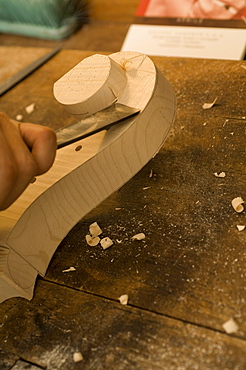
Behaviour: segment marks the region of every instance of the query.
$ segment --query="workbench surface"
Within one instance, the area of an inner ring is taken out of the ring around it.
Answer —
[[[246,198],[246,153],[245,149],[246,117],[245,95],[246,87],[246,61],[231,61],[162,57],[151,57],[156,65],[173,86],[177,97],[177,114],[171,133],[159,153],[129,182],[79,222],[58,247],[44,278],[38,277],[34,297],[30,302],[21,298],[11,298],[0,305],[0,370],[69,369],[139,369],[143,370],[184,369],[233,369],[242,370],[246,368],[246,284],[245,263],[246,229],[240,232],[236,225],[246,225],[245,211],[239,214],[232,209],[231,200],[236,197]],[[61,51],[43,66],[0,98],[0,109],[13,118],[22,113],[24,120],[46,125],[56,129],[69,123],[72,119],[55,100],[52,91],[54,82],[77,63],[95,51],[67,50]],[[2,81],[33,60],[32,46],[10,46],[6,44],[0,47],[1,66],[8,66],[1,75]],[[84,240],[90,224],[96,222],[115,244],[104,252],[100,247],[89,247]],[[231,334],[225,332],[223,324],[233,318],[239,329]],[[142,232],[147,236],[143,241],[133,241],[131,236]],[[28,116],[24,107],[35,102],[35,111]],[[127,306],[121,305],[118,298],[127,293],[129,298]],[[81,352],[83,360],[75,364],[73,357],[74,352]],[[35,48],[37,57],[47,52],[47,48]],[[203,109],[203,103],[212,103],[216,97],[216,103],[209,109]],[[61,272],[72,266],[77,270],[65,273]],[[225,177],[217,177],[221,172],[225,172]]]
[[[238,231],[237,225],[246,225],[245,212],[237,214],[231,206],[231,200],[238,196],[246,199],[245,146],[245,62],[224,61],[155,57],[153,61],[174,87],[177,97],[177,115],[172,131],[160,152],[127,184],[78,223],[59,246],[44,278],[38,278],[33,300],[29,302],[20,298],[13,298],[0,305],[1,326],[0,331],[0,369],[9,369],[16,363],[14,370],[29,362],[32,369],[178,369],[244,369],[246,365],[245,282],[245,260],[246,230]],[[63,50],[17,86],[0,98],[0,109],[13,118],[18,114],[23,114],[25,120],[47,125],[56,129],[70,122],[70,117],[54,99],[52,93],[53,83],[68,70],[84,58],[93,53],[87,51]],[[114,240],[114,246],[105,251],[86,245],[85,238],[90,224],[96,220],[105,235]],[[232,318],[237,322],[238,330],[232,334],[225,333],[222,324]],[[37,104],[34,112],[28,117],[23,108],[31,103]],[[73,354],[76,350],[83,354],[83,362],[73,363]],[[121,305],[117,299],[123,294],[129,294],[128,306]],[[141,231],[147,236],[143,241],[134,241],[130,238]],[[203,110],[202,104],[212,102],[217,96],[217,101],[211,109]],[[74,266],[76,271],[65,273],[61,271]],[[223,171],[226,177],[221,178],[214,175]],[[29,48],[23,48],[26,56]]]

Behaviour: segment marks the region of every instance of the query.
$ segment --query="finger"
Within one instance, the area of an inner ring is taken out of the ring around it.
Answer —
[[[2,129],[3,134],[11,152],[13,158],[16,164],[19,178],[27,179],[32,179],[34,175],[38,173],[38,168],[34,159],[27,145],[24,141],[21,135],[19,128],[20,123],[15,124],[7,118],[8,119],[3,120]]]
[[[47,171],[53,163],[56,151],[56,134],[50,129],[32,124],[21,124],[21,128],[19,122],[9,120],[5,114],[0,113],[0,211],[6,208],[16,200],[29,184],[34,177]]]
[[[57,143],[56,139],[56,135],[54,131],[47,127],[42,126],[29,123],[21,123],[19,127],[20,132],[22,137],[24,141],[30,149],[32,155],[35,162],[37,166],[37,171],[36,175],[44,174],[52,165],[54,161],[56,153]]]
[[[0,209],[5,209],[22,193],[35,175],[37,168],[36,164],[31,154],[23,140],[18,129],[18,127],[11,122],[6,115],[0,114],[1,149],[0,156],[0,205]]]
[[[11,153],[11,151],[1,130],[0,131],[0,205],[2,205],[7,198],[8,198],[12,191],[17,178],[17,167],[14,159]]]

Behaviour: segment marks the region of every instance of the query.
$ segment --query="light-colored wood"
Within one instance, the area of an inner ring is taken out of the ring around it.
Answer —
[[[111,106],[115,101],[119,100],[126,87],[126,76],[124,68],[105,55],[96,54],[93,57],[85,59],[77,65],[54,84],[54,97],[72,114],[87,116]]]
[[[23,48],[19,46],[11,47],[5,46],[1,46],[0,51],[0,83],[2,83],[26,67],[51,50],[47,48],[38,48],[28,47],[25,49],[25,53],[23,53]]]
[[[19,255],[10,248],[2,247],[0,245],[0,299],[7,299],[16,296],[21,296],[28,299],[32,298],[37,272],[32,266]]]
[[[113,73],[112,79],[118,81],[119,70],[124,71],[125,78],[120,79],[121,83],[119,88],[120,96],[116,97],[120,103],[140,109],[140,113],[137,117],[129,119],[124,123],[116,126],[105,132],[100,133],[64,148],[58,151],[54,167],[46,174],[39,177],[35,183],[30,185],[20,198],[8,209],[0,213],[0,235],[1,257],[2,261],[0,273],[1,281],[0,302],[10,297],[5,291],[10,277],[9,271],[14,271],[16,277],[10,282],[13,295],[25,297],[31,299],[36,273],[44,275],[53,254],[61,241],[78,221],[136,174],[160,149],[171,127],[175,114],[175,95],[172,87],[148,57],[134,52],[120,52],[109,56],[109,64],[114,66],[113,72],[110,68],[109,74]],[[8,271],[5,264],[7,252],[12,256],[8,263]],[[77,152],[74,150],[80,143],[83,149]],[[123,94],[121,87],[125,84]],[[94,99],[87,95],[86,99]],[[66,102],[62,96],[63,102],[66,106]],[[28,293],[26,287],[31,287]],[[20,258],[24,263],[19,263]]]

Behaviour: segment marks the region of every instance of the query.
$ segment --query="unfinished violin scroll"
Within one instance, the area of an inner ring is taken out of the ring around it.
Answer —
[[[115,101],[119,99],[126,85],[126,75],[123,68],[108,56],[97,54],[85,59],[79,63],[71,70],[58,80],[54,85],[54,95],[58,102],[62,104],[66,110],[72,114],[87,116],[111,106]]]
[[[61,78],[54,88],[56,98],[72,112],[76,114],[87,111],[91,113],[116,99],[119,103],[139,109],[140,113],[122,123],[112,127],[107,131],[101,132],[59,150],[54,164],[49,172],[39,177],[35,183],[30,185],[15,203],[6,210],[0,213],[0,302],[15,295],[31,299],[37,273],[44,275],[53,254],[61,241],[78,221],[135,175],[160,149],[166,139],[175,115],[175,95],[172,87],[147,56],[134,52],[119,52],[102,58],[95,55],[81,62],[87,68],[74,68],[69,76],[73,75],[73,82],[77,79],[72,96],[63,91],[62,85],[67,86],[69,79]],[[89,72],[90,62],[95,62],[100,70],[100,59],[104,73],[96,72],[101,79],[98,85],[96,77],[94,81]],[[86,82],[87,86],[91,83],[92,89],[82,89],[81,97],[79,86]],[[82,145],[82,149],[79,153],[74,150],[78,145]],[[80,73],[84,69],[85,76]]]

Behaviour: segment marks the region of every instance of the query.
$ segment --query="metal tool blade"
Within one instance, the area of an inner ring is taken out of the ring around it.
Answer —
[[[130,117],[134,116],[139,113],[139,110],[119,103],[115,103],[115,104],[103,110],[97,112],[89,116],[69,125],[62,128],[56,131],[57,139],[57,149],[58,149],[82,139],[92,135],[100,131],[109,129],[111,126],[121,122],[125,120]]]

